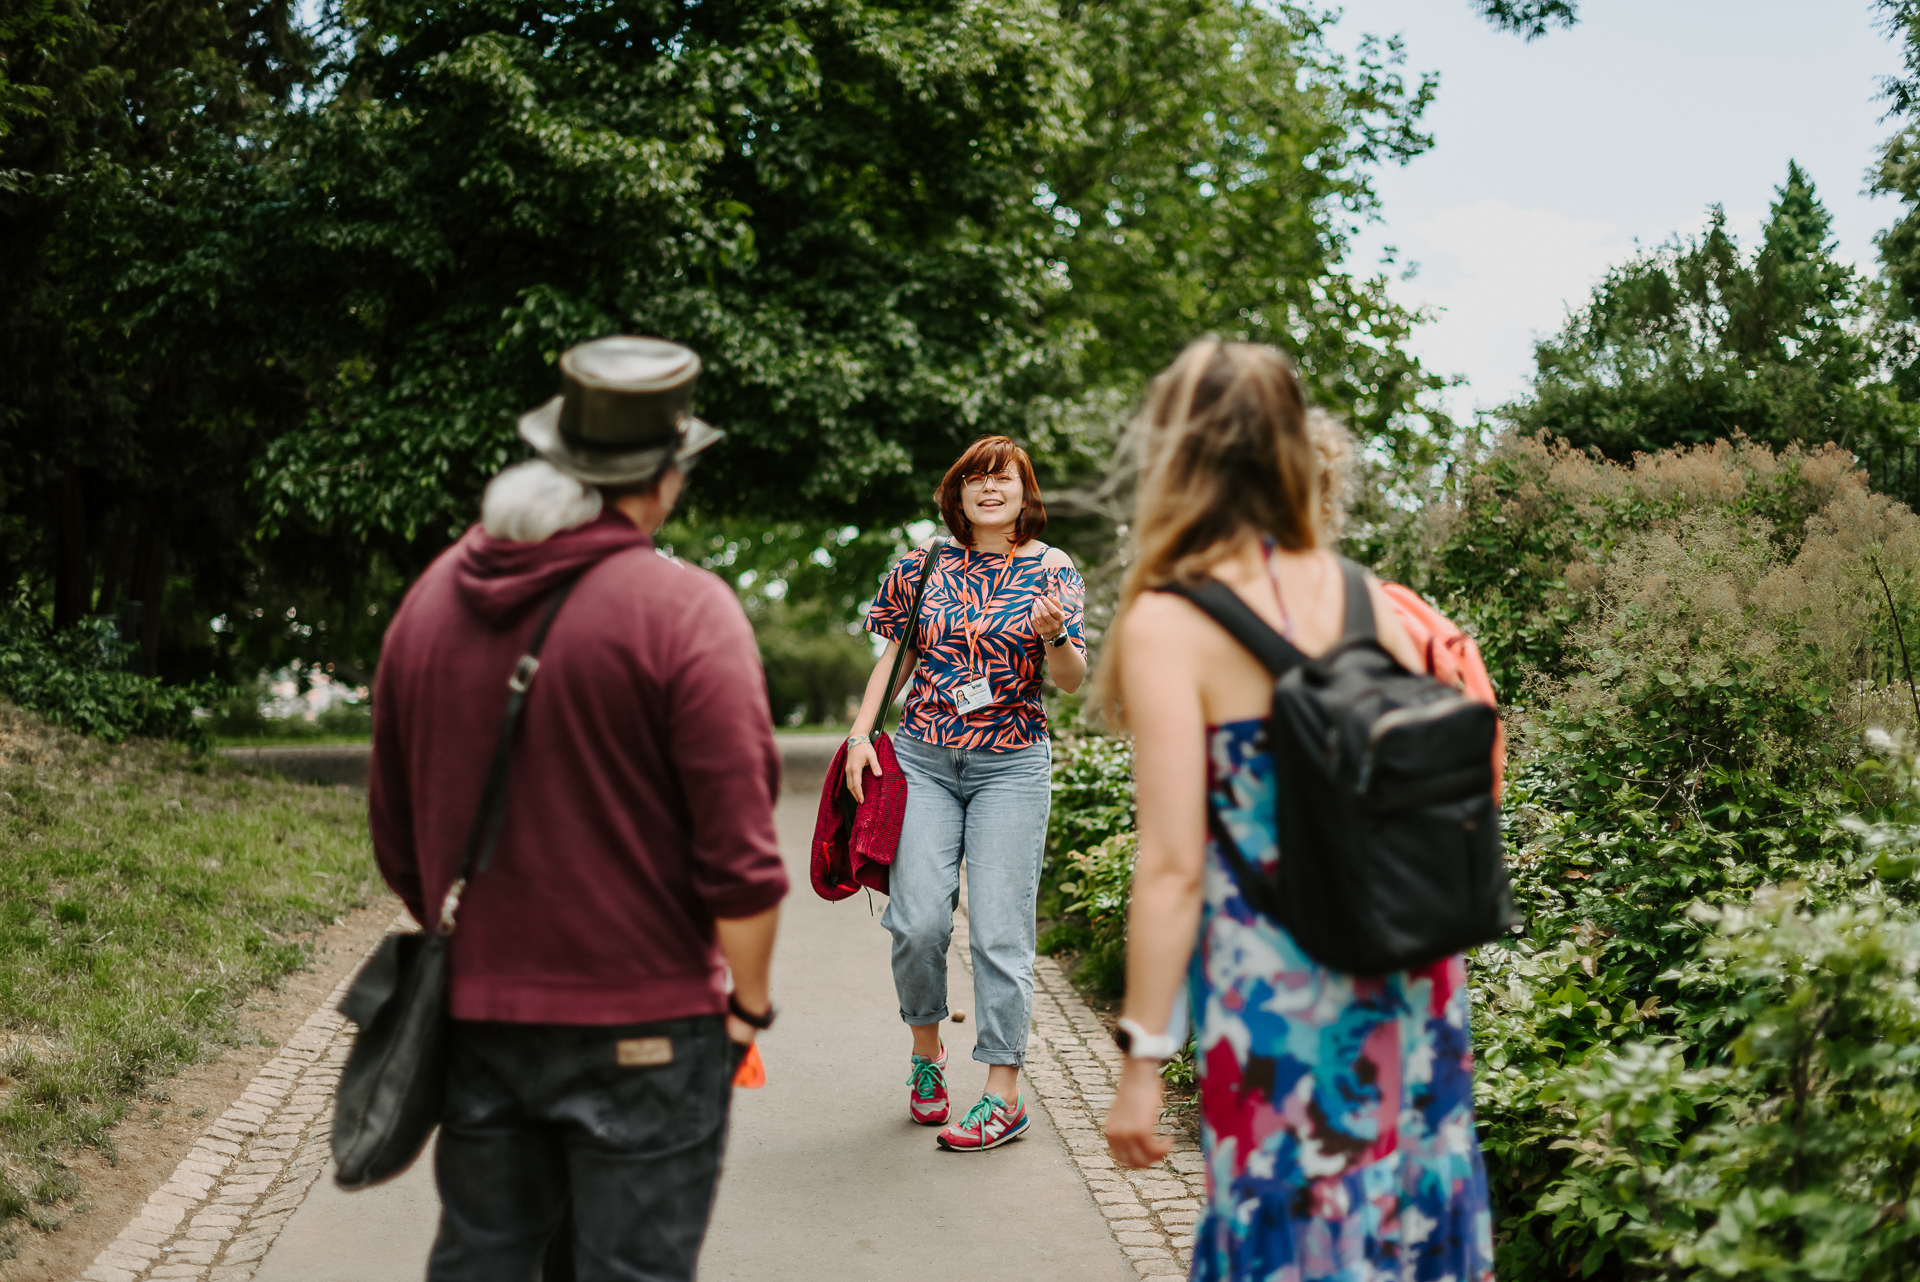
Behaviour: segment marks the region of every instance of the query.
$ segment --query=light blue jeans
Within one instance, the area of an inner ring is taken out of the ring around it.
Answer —
[[[969,930],[977,1027],[974,1060],[993,1065],[1022,1065],[1030,1027],[1036,934],[1036,900],[1051,801],[1050,745],[1046,741],[1009,751],[944,748],[902,735],[892,741],[909,788],[903,830],[890,875],[890,900],[881,922],[892,933],[892,965],[902,1020],[911,1025],[935,1024],[947,1018],[947,958],[963,853],[968,875]]]

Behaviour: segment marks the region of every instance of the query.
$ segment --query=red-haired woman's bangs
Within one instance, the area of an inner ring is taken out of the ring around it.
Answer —
[[[971,524],[965,514],[961,493],[966,476],[996,474],[1011,464],[1021,481],[1025,507],[1016,522],[1014,540],[1016,546],[1039,537],[1046,527],[1047,519],[1036,476],[1029,455],[1016,443],[1006,436],[988,436],[974,441],[948,470],[936,493],[942,516],[950,532],[963,546],[972,546],[974,539]]]

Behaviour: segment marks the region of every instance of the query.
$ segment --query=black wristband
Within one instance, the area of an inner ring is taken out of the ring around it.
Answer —
[[[731,1015],[759,1031],[766,1031],[772,1027],[778,1014],[778,1006],[770,1003],[764,1014],[756,1015],[750,1013],[739,1003],[737,994],[728,993],[728,1010]]]

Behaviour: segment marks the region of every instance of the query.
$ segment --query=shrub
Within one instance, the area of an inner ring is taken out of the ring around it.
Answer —
[[[1075,978],[1099,990],[1118,993],[1124,978],[1125,908],[1135,846],[1131,747],[1125,739],[1094,734],[1058,736],[1055,741],[1049,834],[1040,890],[1039,916],[1053,923],[1039,938],[1042,953],[1077,951],[1084,955]]]
[[[1920,924],[1870,883],[1849,903],[1809,912],[1802,887],[1767,887],[1745,905],[1695,910],[1716,931],[1701,955],[1742,1029],[1725,1061],[1689,1070],[1676,1041],[1635,1041],[1566,1075],[1556,1090],[1576,1106],[1580,1139],[1559,1141],[1574,1152],[1570,1176],[1541,1201],[1543,1210],[1591,1216],[1639,1276],[1879,1282],[1910,1278],[1920,1266],[1920,1041]]]
[[[1124,986],[1126,929],[1131,881],[1138,843],[1135,833],[1119,832],[1086,850],[1069,854],[1058,888],[1063,911],[1084,921],[1084,938],[1077,940],[1084,955],[1075,978],[1097,990],[1118,993]]]
[[[226,690],[212,681],[173,686],[123,670],[130,648],[120,641],[110,619],[88,619],[58,633],[36,612],[17,606],[0,611],[0,693],[22,708],[33,710],[60,724],[111,743],[135,736],[176,740],[198,749],[207,747],[207,731],[196,722],[195,709],[218,699]]]
[[[1509,849],[1529,930],[1510,947],[1481,948],[1472,969],[1481,1067],[1478,1095],[1504,1277],[1640,1276],[1651,1258],[1633,1226],[1648,1212],[1592,1169],[1599,1128],[1636,1125],[1632,1160],[1663,1169],[1703,1133],[1726,1124],[1757,1085],[1731,1076],[1757,1014],[1755,991],[1736,968],[1715,960],[1717,915],[1744,911],[1761,885],[1802,883],[1822,902],[1870,879],[1838,817],[1848,806],[1883,807],[1891,794],[1861,757],[1862,730],[1873,722],[1909,730],[1915,725],[1894,623],[1915,639],[1920,519],[1867,489],[1838,451],[1773,453],[1741,442],[1643,457],[1627,468],[1526,441],[1504,445],[1427,526],[1449,532],[1426,565],[1428,589],[1458,615],[1480,620],[1482,644],[1504,664],[1516,753],[1507,800]],[[1591,1092],[1605,1073],[1620,1075],[1603,1102]],[[1491,572],[1505,554],[1517,554],[1504,575]]]
[[[1808,517],[1845,492],[1857,500],[1868,497],[1850,455],[1836,448],[1774,450],[1743,440],[1637,456],[1631,465],[1614,464],[1548,440],[1510,438],[1469,471],[1446,500],[1430,504],[1383,559],[1382,572],[1418,588],[1475,635],[1497,687],[1512,701],[1530,676],[1562,676],[1567,670],[1566,636],[1621,540],[1706,510],[1742,522],[1759,517],[1787,556],[1797,551]]]
[[[1506,441],[1416,522],[1383,569],[1418,586],[1476,634],[1505,695],[1513,750],[1506,802],[1508,849],[1525,933],[1476,951],[1470,966],[1477,1062],[1476,1103],[1494,1204],[1499,1274],[1509,1282],[1568,1278],[1887,1279],[1920,1275],[1920,1091],[1912,1085],[1919,1037],[1920,802],[1912,763],[1884,769],[1862,746],[1920,742],[1907,658],[1920,647],[1920,517],[1868,489],[1845,452],[1723,443],[1611,463],[1546,442]],[[1060,752],[1048,877],[1076,948],[1104,960],[1126,892],[1132,795],[1105,775],[1123,769],[1124,743],[1073,740]]]

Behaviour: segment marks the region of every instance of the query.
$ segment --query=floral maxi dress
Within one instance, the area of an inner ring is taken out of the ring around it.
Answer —
[[[1463,960],[1456,956],[1415,971],[1365,979],[1333,972],[1307,956],[1284,929],[1252,912],[1211,841],[1207,855],[1202,925],[1190,975],[1190,1000],[1195,1013],[1208,1202],[1195,1230],[1192,1276],[1198,1282],[1490,1282],[1493,1276],[1488,1196],[1472,1111],[1472,1056]],[[1209,728],[1209,797],[1246,857],[1272,870],[1279,855],[1274,814],[1275,776],[1263,718]]]

